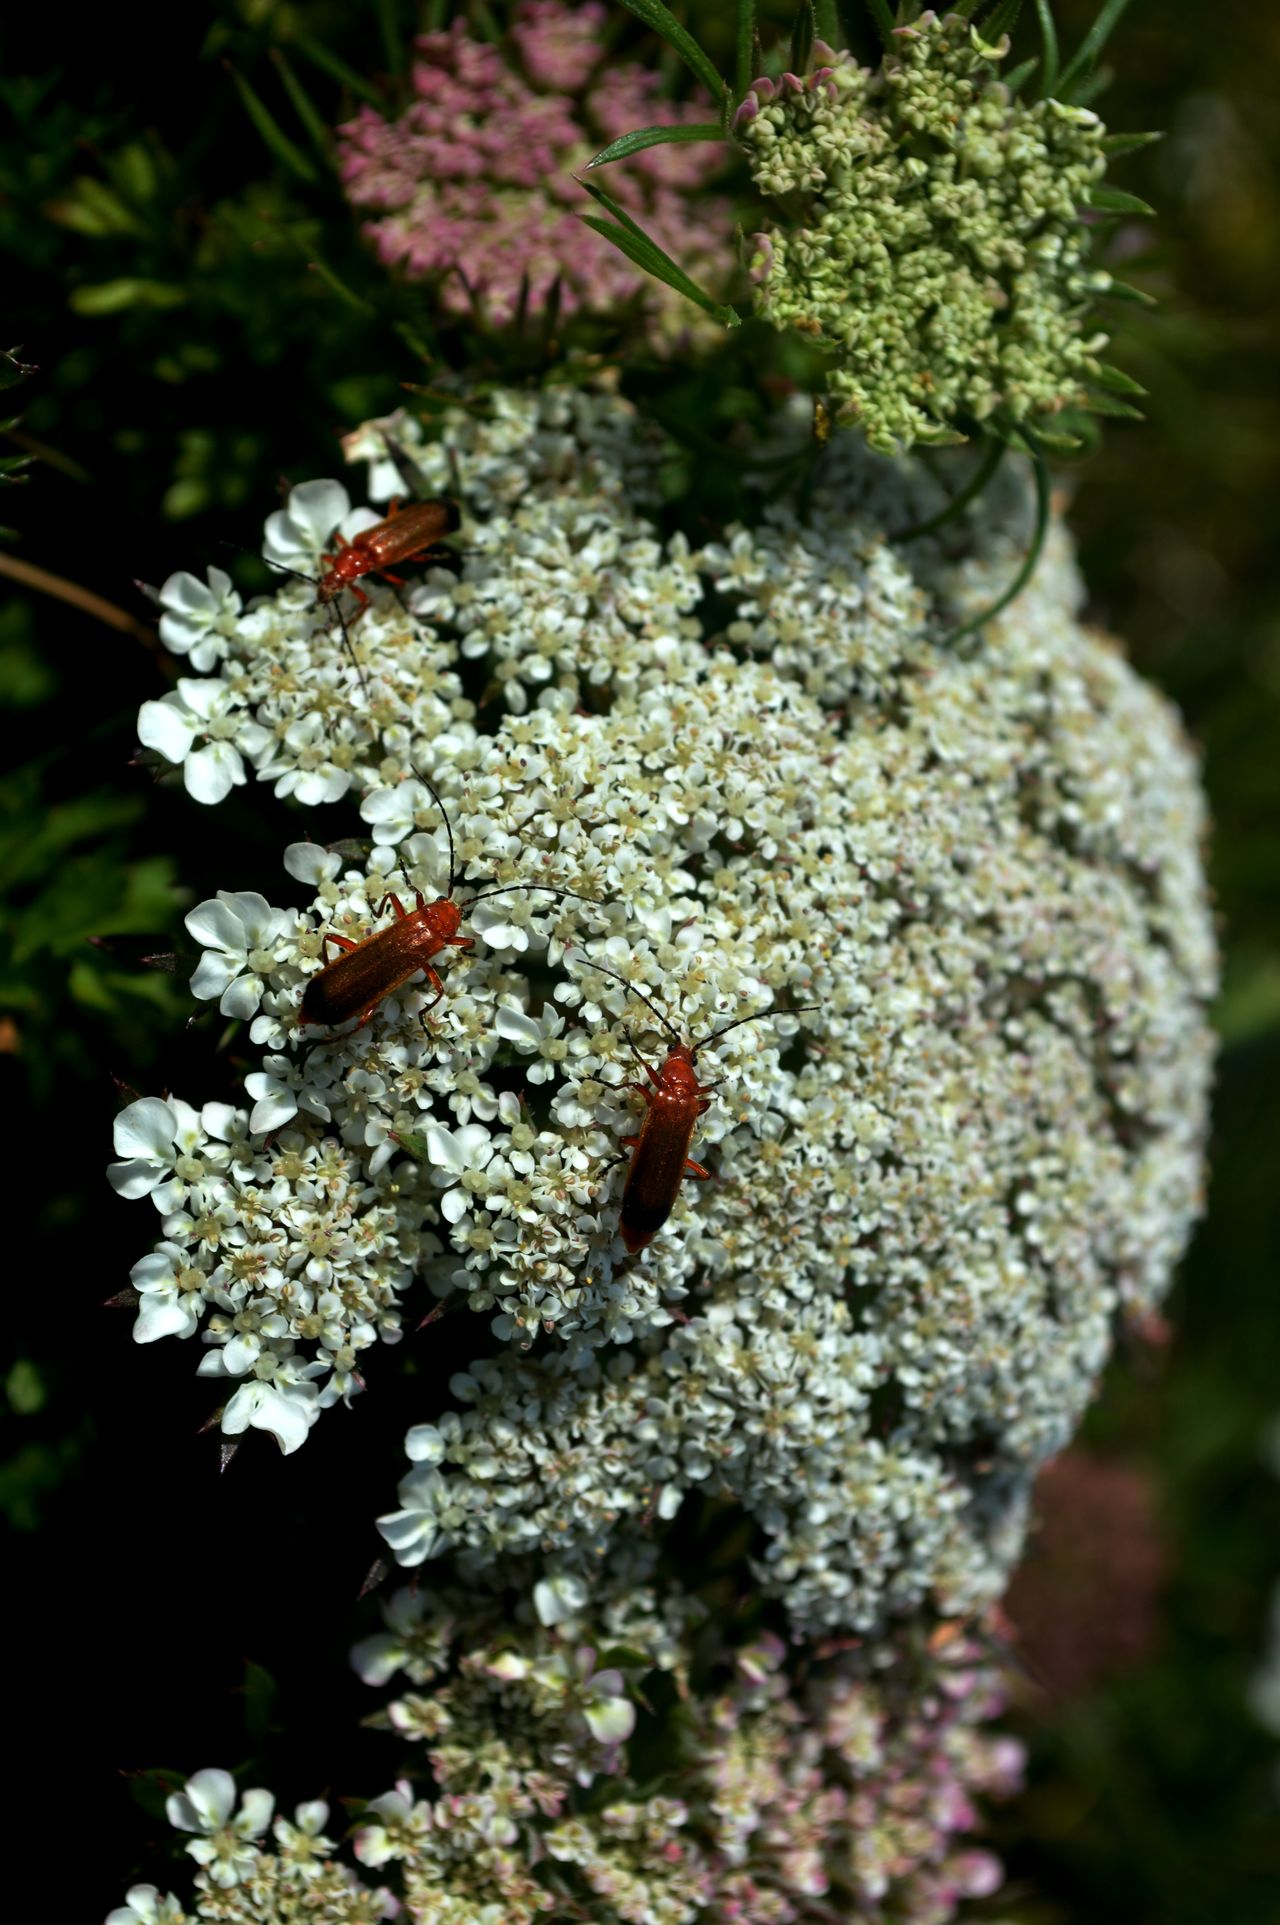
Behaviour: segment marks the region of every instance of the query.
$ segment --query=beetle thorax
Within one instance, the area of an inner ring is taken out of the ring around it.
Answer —
[[[698,1088],[698,1076],[695,1064],[695,1053],[691,1047],[683,1042],[672,1045],[663,1064],[661,1073],[664,1086],[673,1093],[695,1093]]]

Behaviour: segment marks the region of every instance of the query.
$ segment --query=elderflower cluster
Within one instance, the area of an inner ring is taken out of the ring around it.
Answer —
[[[755,236],[751,268],[758,311],[776,324],[796,328],[830,351],[829,389],[875,449],[955,438],[957,424],[1001,414],[1031,424],[1086,401],[1106,338],[1087,325],[1091,307],[1111,278],[1089,265],[1090,232],[1079,216],[1105,171],[1104,128],[1094,112],[1048,99],[1030,105],[1011,97],[996,75],[1008,42],[987,46],[963,16],[927,11],[895,30],[881,69],[872,71],[818,43],[816,71],[754,82],[733,123],[757,186],[770,197],[786,197],[788,211]]]
[[[870,1925],[889,1914],[918,1921],[950,1919],[960,1899],[991,1894],[1002,1877],[998,1860],[966,1839],[978,1822],[974,1798],[1017,1789],[1021,1748],[981,1729],[1002,1708],[997,1670],[980,1638],[962,1633],[885,1679],[848,1653],[795,1665],[772,1633],[709,1650],[701,1613],[687,1596],[669,1597],[665,1623],[614,1603],[595,1621],[509,1622],[494,1599],[401,1591],[383,1608],[387,1628],[352,1654],[365,1681],[381,1684],[400,1671],[407,1681],[380,1720],[410,1745],[404,1775],[357,1817],[353,1854],[375,1889],[335,1858],[323,1802],[300,1807],[292,1824],[277,1817],[267,1844],[271,1795],[247,1790],[238,1813],[229,1774],[203,1770],[168,1802],[172,1822],[197,1835],[187,1848],[200,1864],[193,1913],[151,1887],[137,1887],[107,1925],[183,1925],[189,1917],[245,1925],[264,1918],[354,1922],[399,1915],[435,1925],[521,1925],[580,1912],[637,1925],[688,1925],[707,1918],[740,1925],[820,1925],[836,1902],[852,1925]],[[676,1693],[682,1712],[631,1761],[638,1706]],[[625,1624],[626,1645],[601,1651]]]
[[[379,584],[349,636],[292,581],[250,609],[167,584],[218,660],[196,706],[249,739],[238,768],[292,794],[338,770],[368,846],[291,845],[292,908],[229,893],[188,919],[205,953],[192,988],[247,1024],[263,1055],[237,1112],[125,1112],[126,1157],[152,1161],[165,1241],[140,1267],[141,1335],[202,1331],[218,1369],[305,1396],[308,1416],[360,1385],[348,1354],[395,1329],[395,1303],[412,1272],[451,1319],[479,1314],[472,1364],[408,1433],[409,1470],[381,1529],[405,1565],[453,1552],[471,1575],[532,1556],[544,1582],[591,1589],[603,1560],[707,1500],[731,1500],[753,1524],[754,1572],[800,1630],[864,1630],[924,1603],[964,1613],[997,1594],[1018,1551],[1031,1479],[1073,1433],[1123,1319],[1159,1301],[1199,1207],[1215,950],[1198,855],[1204,824],[1194,758],[1170,709],[1077,614],[1079,590],[1060,531],[1029,590],[964,651],[946,644],[957,612],[992,603],[1016,566],[1020,502],[954,561],[945,542],[895,543],[887,532],[929,511],[926,487],[843,436],[822,459],[807,493],[695,547],[647,519],[656,451],[611,393],[502,394],[435,424],[372,424],[351,443],[378,500],[402,490],[385,436],[439,489],[455,474],[464,512],[458,560],[398,594]],[[463,912],[474,948],[437,955],[444,996],[415,974],[354,1030],[301,1028],[298,1007],[331,931],[356,942],[450,883],[450,840],[431,789],[448,811],[455,871],[508,890]],[[626,1149],[640,1113],[633,1048],[658,1064],[670,1043],[646,997],[698,1049],[698,1074],[715,1089],[692,1146],[711,1180],[680,1187],[667,1225],[634,1257],[617,1234]],[[311,484],[284,511],[305,574],[350,502],[336,484]],[[152,743],[188,769],[228,736],[152,729]],[[711,1030],[750,1013],[764,1018],[706,1044]]]

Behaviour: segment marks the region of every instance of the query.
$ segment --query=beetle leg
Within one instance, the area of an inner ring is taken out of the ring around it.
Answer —
[[[637,1145],[640,1138],[636,1135],[629,1135],[618,1139],[619,1144],[624,1147],[633,1147]]]
[[[420,1018],[428,1013],[443,998],[445,991],[445,986],[437,971],[427,963],[424,967],[424,972],[434,988],[436,992],[430,1003],[426,1004],[420,1014]]]
[[[446,938],[447,946],[452,946],[460,949],[467,950],[474,948],[474,939],[455,936],[456,937]]]
[[[653,1101],[649,1087],[634,1083],[625,1083],[622,1087],[641,1096],[647,1106]]]
[[[382,915],[389,904],[393,908],[398,919],[406,919],[407,913],[397,895],[389,892],[378,904],[374,905],[374,915]]]
[[[624,1032],[627,1041],[637,1061],[644,1070],[651,1084],[660,1089],[662,1079],[641,1054],[629,1030]],[[634,1088],[639,1086],[632,1085],[628,1087]],[[642,1090],[641,1094],[648,1094]]]
[[[389,583],[398,588],[405,586],[404,578],[397,575],[385,569],[378,571],[384,581]]]
[[[682,1174],[692,1175],[698,1180],[704,1181],[709,1180],[710,1173],[702,1166],[691,1159],[686,1159],[683,1167]]]
[[[325,945],[332,942],[340,952],[352,952],[360,946],[358,942],[332,933],[327,931],[322,937],[322,963],[327,968],[329,960],[325,951]]]

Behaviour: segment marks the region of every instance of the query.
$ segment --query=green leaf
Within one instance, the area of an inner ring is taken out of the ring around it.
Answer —
[[[842,44],[843,38],[836,0],[815,0],[814,11],[816,34],[823,42],[834,50],[838,50]]]
[[[387,71],[395,78],[403,72],[405,55],[405,40],[397,13],[396,0],[376,0],[381,40]]]
[[[660,0],[620,0],[621,4],[659,35],[703,82],[717,102],[728,103],[728,88],[710,57],[682,24]]]
[[[73,288],[68,303],[75,312],[87,315],[115,313],[132,307],[173,308],[183,304],[187,298],[186,289],[176,285],[126,277],[103,283]]]
[[[1056,30],[1052,10],[1052,0],[1035,0],[1042,45],[1042,69],[1041,94],[1043,98],[1052,97],[1057,86],[1059,54]]]
[[[981,36],[984,41],[994,44],[1006,33],[1012,33],[1021,10],[1022,0],[1000,0],[990,15],[984,18],[981,29]]]
[[[1091,209],[1109,214],[1154,217],[1157,211],[1140,198],[1121,190],[1105,186],[1095,186],[1089,191],[1087,203]]]
[[[1106,393],[1091,393],[1085,404],[1088,412],[1117,419],[1144,420],[1145,416],[1139,409]]]
[[[585,223],[600,233],[643,270],[689,299],[727,327],[737,326],[741,320],[733,308],[715,303],[652,239],[599,183],[582,178],[580,183],[615,219],[609,223],[591,215],[582,216]]]
[[[1111,157],[1115,157],[1139,151],[1164,138],[1162,132],[1147,132],[1143,133],[1111,134],[1104,136],[1101,143],[1104,153]]]
[[[889,45],[895,26],[894,14],[887,0],[867,0],[868,7],[874,21],[878,33],[885,46]]]
[[[638,130],[619,137],[587,163],[588,170],[599,167],[651,147],[668,144],[684,144],[723,140],[725,136],[720,123],[711,123],[653,126]]]
[[[1098,56],[1127,7],[1129,0],[1104,0],[1102,7],[1075,55],[1061,74],[1058,81],[1058,97],[1065,101],[1070,99],[1075,84],[1086,79]]]
[[[1156,298],[1143,290],[1113,277],[1107,287],[1101,291],[1101,298],[1117,300],[1152,308],[1158,305]]]
[[[323,158],[327,158],[330,146],[330,137],[327,124],[302,85],[283,51],[273,47],[269,53],[284,88],[313,145]]]
[[[1011,95],[1016,95],[1041,65],[1040,56],[1036,56],[1022,62],[1003,76],[1003,83],[1008,89]]]
[[[1060,430],[1047,430],[1041,427],[1036,434],[1041,445],[1048,453],[1068,457],[1079,454],[1087,446],[1084,437]]]
[[[1137,396],[1145,396],[1148,392],[1143,386],[1122,370],[1109,364],[1102,363],[1099,367],[1095,378],[1102,387],[1116,393]]]
[[[274,117],[244,77],[230,62],[225,62],[226,69],[230,75],[248,115],[271,153],[297,179],[308,185],[316,185],[318,176],[312,164],[280,127]]]
[[[301,32],[293,32],[290,42],[296,51],[321,71],[375,107],[385,108],[386,103],[379,91],[366,79],[329,50],[324,44]]]
[[[100,238],[112,235],[142,235],[145,231],[143,224],[110,187],[92,176],[79,176],[72,184],[67,194],[46,204],[43,210],[47,217],[59,225],[89,237]]]
[[[811,63],[812,46],[815,35],[815,24],[812,0],[800,0],[792,30],[788,65],[790,71],[797,75],[805,75]]]
[[[755,0],[737,0],[737,20],[735,78],[735,100],[740,101],[746,94],[752,81],[759,76],[752,72],[755,37]]]

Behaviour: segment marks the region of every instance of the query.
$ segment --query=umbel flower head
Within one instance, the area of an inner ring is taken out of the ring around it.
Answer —
[[[383,262],[413,280],[432,279],[444,313],[463,318],[476,314],[493,327],[546,311],[553,289],[563,318],[579,311],[615,317],[630,307],[643,315],[657,343],[686,341],[700,322],[698,312],[661,284],[649,280],[578,218],[588,204],[573,177],[599,147],[636,124],[706,120],[708,114],[664,99],[657,75],[637,64],[609,58],[603,32],[607,10],[595,1],[524,0],[515,13],[505,53],[468,35],[464,22],[418,38],[412,71],[413,101],[394,122],[367,105],[339,131],[341,176],[351,204],[371,216],[364,228]],[[714,283],[723,279],[733,227],[730,203],[703,191],[720,158],[714,148],[672,144],[638,155],[618,193],[661,246],[678,252]]]
[[[1021,1747],[983,1728],[1003,1708],[998,1674],[985,1636],[961,1634],[892,1670],[849,1653],[794,1661],[783,1642],[768,1631],[732,1642],[710,1635],[700,1606],[677,1590],[660,1607],[635,1576],[623,1592],[583,1615],[551,1622],[500,1597],[401,1590],[384,1609],[388,1630],[358,1645],[352,1658],[367,1683],[402,1676],[379,1721],[402,1742],[402,1776],[359,1810],[351,1850],[359,1869],[341,1861],[323,1801],[274,1818],[268,1792],[246,1789],[238,1816],[230,1774],[205,1769],[168,1803],[171,1822],[199,1836],[186,1847],[200,1866],[190,1911],[150,1886],[136,1886],[106,1925],[184,1925],[188,1919],[236,1925],[360,1925],[392,1915],[436,1925],[530,1925],[586,1915],[612,1925],[824,1925],[835,1916],[863,1925],[891,1918],[945,1925],[963,1899],[991,1894],[1002,1880],[999,1861],[973,1843],[981,1800],[1017,1790]],[[643,1706],[651,1726],[634,1764],[630,1744]]]
[[[369,682],[367,704],[332,617],[298,581],[219,622],[227,648],[202,711],[257,732],[239,767],[290,796],[311,780],[351,797],[369,844],[288,848],[288,908],[236,886],[192,912],[197,995],[234,1012],[263,1054],[239,1106],[145,1099],[122,1117],[117,1187],[159,1211],[160,1242],[136,1270],[140,1339],[201,1335],[231,1429],[268,1428],[287,1450],[370,1380],[419,1278],[455,1321],[478,1318],[474,1364],[424,1401],[383,1533],[406,1566],[452,1555],[472,1574],[535,1558],[538,1581],[590,1591],[604,1560],[711,1496],[753,1521],[756,1581],[802,1629],[866,1630],[924,1603],[965,1612],[1002,1589],[1036,1467],[1071,1438],[1122,1319],[1160,1299],[1199,1205],[1215,954],[1198,853],[1203,824],[1195,761],[1169,708],[1076,613],[1080,592],[1059,527],[1031,589],[963,653],[938,643],[938,619],[986,606],[1025,536],[1027,504],[1012,480],[987,498],[981,528],[900,546],[885,533],[933,511],[935,486],[843,435],[820,457],[809,506],[787,498],[696,547],[648,518],[662,451],[612,393],[493,393],[481,413],[452,412],[431,442],[405,418],[389,430],[436,490],[456,471],[464,513],[456,569],[432,569],[401,600],[379,583],[350,635]],[[359,1027],[321,1036],[297,1020],[329,931],[355,942],[395,919],[386,894],[441,896],[450,861],[435,790],[450,815],[458,864],[496,884],[553,884],[579,899],[517,887],[464,913],[475,948],[438,958],[445,994],[410,978]],[[694,1042],[738,1015],[766,1013],[699,1052],[702,1080],[718,1084],[693,1143],[712,1180],[682,1187],[663,1231],[637,1256],[619,1237],[622,1139],[637,1128],[633,1047],[658,1062],[671,1041],[643,1002],[592,962],[636,985]],[[290,510],[306,572],[351,501],[335,486],[296,491]],[[375,499],[403,489],[376,423],[350,449],[370,461]],[[192,762],[202,750],[184,731],[167,752]]]
[[[816,42],[814,72],[756,81],[739,108],[733,125],[759,189],[786,207],[752,241],[751,267],[757,311],[778,325],[793,327],[830,352],[828,384],[844,419],[858,423],[873,447],[884,450],[955,438],[958,429],[999,413],[1010,422],[1034,425],[1087,402],[1107,339],[1090,322],[1090,309],[1111,278],[1089,265],[1090,231],[1080,216],[1105,171],[1104,128],[1093,111],[1047,99],[1030,104],[1010,95],[997,73],[1008,42],[988,46],[963,17],[927,11],[895,29],[880,69],[872,71]]]

